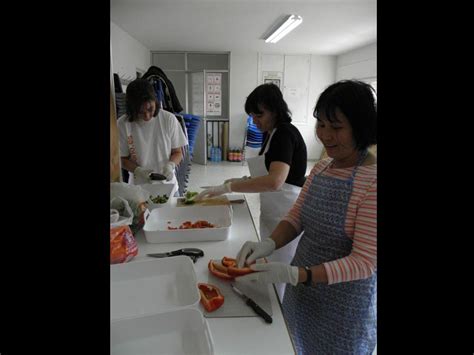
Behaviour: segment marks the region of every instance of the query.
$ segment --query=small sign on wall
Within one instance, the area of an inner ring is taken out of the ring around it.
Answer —
[[[264,84],[268,83],[272,83],[278,86],[280,90],[282,90],[283,72],[265,71],[263,73],[262,71],[263,82]]]
[[[206,114],[210,116],[221,116],[222,112],[221,105],[221,91],[222,73],[206,73],[207,94],[206,101],[207,101],[206,108]]]

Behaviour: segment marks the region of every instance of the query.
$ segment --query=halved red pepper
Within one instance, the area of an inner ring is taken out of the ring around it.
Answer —
[[[227,257],[223,257],[222,261],[221,262],[223,265],[227,267],[227,273],[228,275],[236,277],[237,276],[241,276],[254,272],[254,270],[253,270],[249,267],[238,268],[236,259]]]
[[[224,256],[221,261],[222,265],[226,266],[227,267],[231,266],[235,267],[237,264],[237,263],[236,259]]]
[[[202,283],[198,283],[198,287],[200,292],[201,297],[200,302],[208,312],[212,312],[216,310],[221,307],[224,302],[224,297],[218,287],[211,284]]]
[[[218,263],[214,262],[212,261],[214,260],[210,260],[208,266],[209,271],[214,275],[219,278],[228,280],[232,280],[235,278],[234,277],[228,274],[228,268]]]

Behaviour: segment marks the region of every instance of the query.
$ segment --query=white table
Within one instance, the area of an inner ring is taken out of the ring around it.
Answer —
[[[228,354],[242,355],[247,354],[295,354],[294,349],[281,309],[275,290],[271,285],[270,296],[273,314],[273,324],[267,324],[259,317],[207,318],[214,342],[215,355]],[[224,256],[235,256],[242,245],[247,240],[259,240],[247,203],[239,204],[233,204],[233,221],[229,237],[225,241],[205,242],[167,243],[152,244],[147,242],[142,230],[136,234],[139,250],[138,255],[130,262],[151,259],[145,254],[171,251],[185,247],[193,247],[202,249],[205,255],[194,264],[196,275],[198,282],[207,282],[208,276],[208,263],[210,259],[220,259]],[[245,195],[237,194],[231,194],[228,199],[245,199]],[[176,205],[176,197],[170,200],[171,205]],[[196,307],[200,309],[199,303]]]

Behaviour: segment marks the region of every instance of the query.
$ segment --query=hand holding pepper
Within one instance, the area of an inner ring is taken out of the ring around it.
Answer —
[[[236,258],[237,262],[237,267],[242,268],[246,262],[247,266],[251,264],[257,259],[265,257],[271,255],[275,249],[276,246],[274,240],[270,238],[266,238],[261,242],[255,242],[249,241],[245,242],[241,249],[238,253]]]

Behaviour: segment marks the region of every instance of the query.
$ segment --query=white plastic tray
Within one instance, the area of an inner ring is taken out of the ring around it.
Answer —
[[[151,196],[155,197],[159,195],[168,195],[168,201],[162,204],[158,203],[157,204],[153,203],[148,203],[148,208],[151,210],[162,207],[170,205],[170,198],[173,197],[175,190],[175,184],[161,183],[155,183],[151,184],[146,184],[140,185],[143,189],[150,193]]]
[[[225,240],[229,236],[232,223],[232,206],[192,206],[184,208],[180,207],[170,207],[166,206],[159,209],[152,210],[151,212],[145,210],[145,224],[143,228],[147,242],[152,243],[186,242],[205,241],[212,241]],[[183,222],[188,221],[195,222],[199,220],[205,220],[217,226],[213,228],[191,229],[185,229],[169,230],[167,226],[174,227],[179,227]]]
[[[113,320],[169,311],[196,305],[200,300],[200,294],[198,288],[193,264],[190,258],[184,255],[173,257],[111,265],[111,319]]]
[[[213,342],[207,321],[203,317],[201,312],[197,309],[191,308],[135,318],[119,320],[111,322],[111,354],[118,355],[167,354],[165,355],[202,354],[214,354]]]

